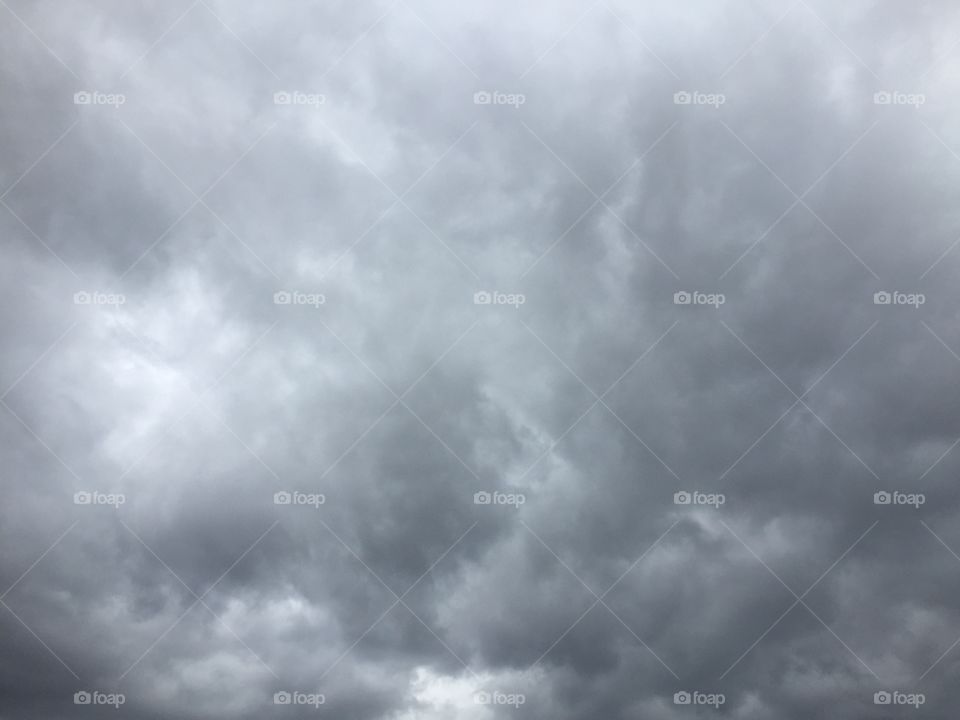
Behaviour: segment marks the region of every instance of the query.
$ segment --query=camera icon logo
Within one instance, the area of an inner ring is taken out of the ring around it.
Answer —
[[[685,691],[681,691],[674,694],[673,698],[674,704],[681,705],[689,705],[691,702],[691,696],[689,692]]]
[[[687,505],[691,504],[692,498],[691,493],[684,491],[679,491],[674,494],[674,503],[678,505]]]
[[[74,704],[81,705],[87,705],[91,704],[92,698],[91,692],[83,691],[79,691],[74,693],[73,700]]]
[[[292,700],[292,694],[286,691],[280,691],[275,693],[274,692],[273,700],[274,704],[281,705],[286,705],[291,704]]]
[[[673,97],[674,104],[679,105],[687,105],[691,104],[692,100],[692,94],[686,91],[681,91],[674,94]]]
[[[874,504],[879,505],[887,505],[891,504],[892,500],[892,494],[886,491],[880,491],[875,493],[873,498]]]
[[[479,91],[474,93],[473,98],[474,104],[479,105],[487,105],[491,104],[492,100],[492,96],[490,92],[486,91]]]
[[[74,504],[81,505],[87,505],[91,504],[92,500],[92,494],[87,491],[79,491],[74,494],[73,498]]]
[[[81,91],[74,94],[73,98],[76,105],[87,105],[91,104],[92,100],[92,94],[87,91]]]
[[[275,105],[290,105],[292,102],[292,98],[291,93],[284,91],[274,93],[273,97]]]
[[[892,103],[892,94],[888,91],[875,92],[873,98],[874,104],[881,105],[888,105]]]
[[[90,293],[84,291],[80,291],[73,294],[73,300],[74,304],[79,305],[89,305],[91,302],[91,297]]]
[[[891,693],[885,691],[879,691],[874,694],[874,704],[879,705],[888,705],[892,703],[892,698]]]
[[[291,304],[292,300],[292,294],[288,291],[279,291],[273,294],[273,300],[274,304],[281,305],[287,305]]]
[[[486,691],[478,691],[474,696],[474,700],[476,704],[485,705],[490,704],[492,699],[490,693]]]
[[[891,304],[892,300],[891,292],[884,291],[880,291],[875,293],[874,292],[873,301],[875,305],[887,305]]]
[[[481,291],[474,293],[473,298],[474,304],[481,305],[488,305],[492,303],[492,296],[490,292],[484,291]]]
[[[475,493],[473,498],[474,504],[479,505],[487,505],[491,504],[492,500],[491,492],[484,491],[480,491]]]
[[[680,291],[675,293],[674,294],[673,299],[675,305],[689,305],[692,301],[692,297],[690,293],[686,291]]]
[[[286,491],[281,491],[274,494],[273,498],[274,504],[279,505],[288,505],[292,503],[292,494]]]

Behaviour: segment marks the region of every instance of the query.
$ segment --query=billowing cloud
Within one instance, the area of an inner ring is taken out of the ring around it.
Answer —
[[[546,718],[759,718],[952,716],[960,661],[958,466],[960,346],[956,293],[960,136],[956,128],[957,10],[949,3],[706,2],[506,2],[148,3],[0,1],[4,113],[0,117],[0,227],[3,239],[0,437],[5,461],[0,508],[0,717],[261,718],[332,716],[354,720]]]

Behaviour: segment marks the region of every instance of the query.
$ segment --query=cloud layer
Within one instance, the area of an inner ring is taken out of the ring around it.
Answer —
[[[957,9],[950,3],[706,2],[437,2],[39,2],[1,1],[0,236],[3,240],[0,381],[3,502],[0,506],[0,718],[114,717],[149,718],[339,717],[346,720],[677,719],[713,713],[738,719],[953,717],[960,669],[960,489],[960,333],[955,286],[960,263]]]

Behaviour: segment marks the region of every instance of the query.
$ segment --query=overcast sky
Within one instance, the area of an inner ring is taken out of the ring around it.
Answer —
[[[667,720],[714,716],[746,720],[955,716],[960,699],[960,333],[957,290],[960,273],[960,8],[947,0],[688,0],[485,0],[254,0],[0,0],[0,449],[0,720],[337,718],[343,720]]]

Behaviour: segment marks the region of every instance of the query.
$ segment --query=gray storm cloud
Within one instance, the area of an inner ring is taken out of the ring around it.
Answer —
[[[337,717],[354,720],[672,718],[953,717],[960,663],[959,340],[956,292],[960,139],[956,126],[957,10],[950,2],[638,2],[220,2],[125,3],[0,0],[0,236],[3,241],[0,374],[0,548],[0,719]]]

